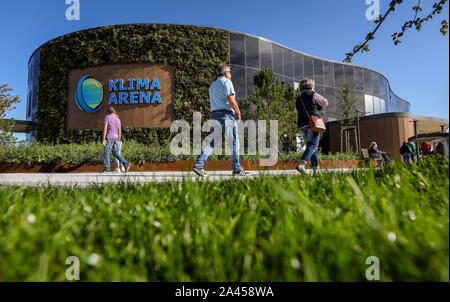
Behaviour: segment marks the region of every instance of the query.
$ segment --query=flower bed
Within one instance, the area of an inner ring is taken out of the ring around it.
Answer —
[[[0,146],[0,173],[20,173],[24,172],[33,173],[44,173],[59,172],[63,173],[78,172],[97,172],[103,170],[103,161],[102,157],[103,147],[100,143],[93,142],[84,144],[64,144],[54,145],[34,143],[29,146],[22,145],[14,146]],[[125,141],[122,151],[122,156],[134,165],[131,171],[184,171],[191,170],[197,155],[184,155],[176,156],[172,155],[168,147],[155,145],[149,146],[133,141]],[[240,159],[244,169],[250,170],[271,169],[294,169],[301,157],[301,153],[292,152],[284,154],[280,154],[276,166],[266,166],[260,165],[261,155],[241,155]],[[320,166],[324,168],[353,168],[362,165],[358,155],[353,153],[341,153],[330,155],[319,154]],[[208,158],[205,170],[231,170],[229,156],[213,154]]]

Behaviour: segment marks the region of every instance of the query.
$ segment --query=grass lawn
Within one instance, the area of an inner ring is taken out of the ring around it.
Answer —
[[[66,258],[73,255],[79,257],[81,281],[365,281],[366,258],[373,255],[380,259],[381,281],[449,281],[449,162],[447,158],[429,160],[419,165],[394,164],[382,170],[361,170],[345,174],[324,174],[317,176],[284,176],[215,182],[201,181],[170,182],[161,184],[108,186],[88,189],[42,188],[0,188],[0,281],[66,281]]]

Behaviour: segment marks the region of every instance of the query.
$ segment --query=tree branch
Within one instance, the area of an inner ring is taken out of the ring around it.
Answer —
[[[441,0],[433,5],[433,9],[431,13],[425,18],[418,18],[418,12],[422,10],[421,5],[421,0],[418,0],[417,6],[414,6],[413,9],[415,13],[414,19],[406,22],[402,27],[402,31],[399,33],[395,32],[392,36],[395,46],[402,42],[399,38],[403,36],[406,31],[413,26],[415,26],[417,31],[420,31],[423,23],[432,19],[434,15],[441,13],[444,5],[449,1],[447,0]],[[375,22],[377,25],[374,30],[367,35],[365,41],[361,44],[354,47],[352,52],[346,53],[346,57],[343,61],[347,63],[351,63],[353,56],[360,52],[365,52],[370,51],[368,42],[374,39],[375,34],[390,13],[395,10],[395,6],[403,3],[403,0],[392,0],[387,11],[382,18],[380,15]],[[445,36],[448,32],[448,23],[445,19],[441,23],[441,33]]]

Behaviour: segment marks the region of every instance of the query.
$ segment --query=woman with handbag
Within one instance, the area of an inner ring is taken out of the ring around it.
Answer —
[[[320,137],[320,133],[326,132],[325,124],[323,118],[322,109],[328,106],[328,100],[314,91],[315,85],[315,80],[306,78],[300,81],[300,95],[297,99],[295,108],[298,115],[298,126],[302,133],[306,144],[306,148],[303,154],[299,164],[296,168],[301,174],[305,174],[305,166],[308,161],[311,160],[311,166],[314,170],[318,169],[318,149]]]

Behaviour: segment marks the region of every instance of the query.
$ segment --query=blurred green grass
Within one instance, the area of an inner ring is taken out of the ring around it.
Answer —
[[[449,281],[449,158],[430,158],[418,165],[393,164],[381,170],[360,170],[350,173],[327,173],[315,176],[295,176],[265,177],[243,180],[153,183],[142,185],[110,185],[98,188],[82,189],[50,188],[0,188],[0,281],[66,281],[66,257],[77,256],[81,263],[81,281],[365,281],[366,258],[373,255],[380,259],[381,281]]]

